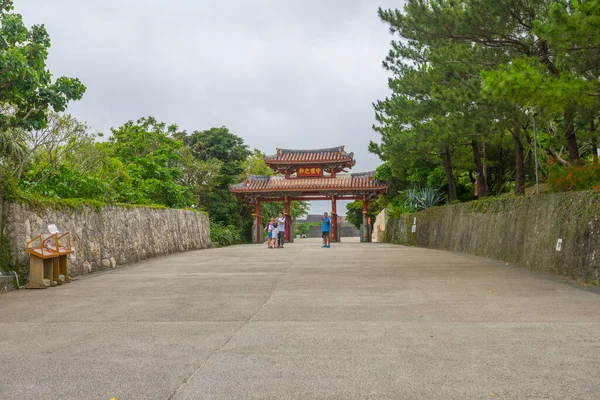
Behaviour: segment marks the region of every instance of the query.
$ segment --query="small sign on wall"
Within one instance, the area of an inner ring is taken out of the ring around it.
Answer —
[[[563,239],[559,238],[557,241],[556,247],[556,251],[562,251],[562,247]]]

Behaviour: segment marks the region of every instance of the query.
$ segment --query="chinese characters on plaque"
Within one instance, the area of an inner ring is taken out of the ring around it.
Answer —
[[[310,167],[301,167],[298,169],[297,176],[300,177],[319,177],[323,176],[323,171],[321,167],[319,166],[316,167],[312,166]]]

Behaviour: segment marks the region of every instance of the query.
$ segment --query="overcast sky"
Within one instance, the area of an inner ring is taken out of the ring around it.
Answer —
[[[354,152],[357,162],[352,172],[368,171],[377,167],[380,160],[366,149],[370,140],[378,140],[378,135],[370,129],[374,121],[372,102],[387,96],[387,72],[380,67],[392,37],[377,15],[377,7],[400,8],[403,0],[176,0],[166,1],[144,0],[111,0],[95,1],[73,0],[15,0],[15,10],[22,14],[26,25],[44,23],[53,41],[48,62],[52,74],[79,77],[88,89],[82,100],[71,104],[68,111],[95,130],[108,134],[110,128],[144,116],[152,116],[190,131],[225,125],[251,147],[272,154],[276,148],[317,148],[346,144],[346,150]],[[322,212],[331,208],[323,202],[315,202],[311,212]]]

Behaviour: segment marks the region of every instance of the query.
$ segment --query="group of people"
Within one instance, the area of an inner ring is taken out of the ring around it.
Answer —
[[[284,248],[285,227],[286,221],[283,212],[279,212],[279,217],[275,218],[271,218],[269,222],[266,223],[265,229],[267,232],[268,238],[267,242],[268,248]]]
[[[267,244],[268,248],[284,248],[285,228],[286,221],[283,212],[279,212],[279,217],[270,219],[265,226],[265,230],[267,233]],[[322,220],[321,228],[323,241],[323,248],[330,248],[330,236],[331,220],[326,211]]]

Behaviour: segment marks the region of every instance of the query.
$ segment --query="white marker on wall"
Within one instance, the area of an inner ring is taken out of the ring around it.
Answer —
[[[563,239],[559,238],[557,241],[556,247],[556,251],[561,251],[562,249],[562,245]]]

